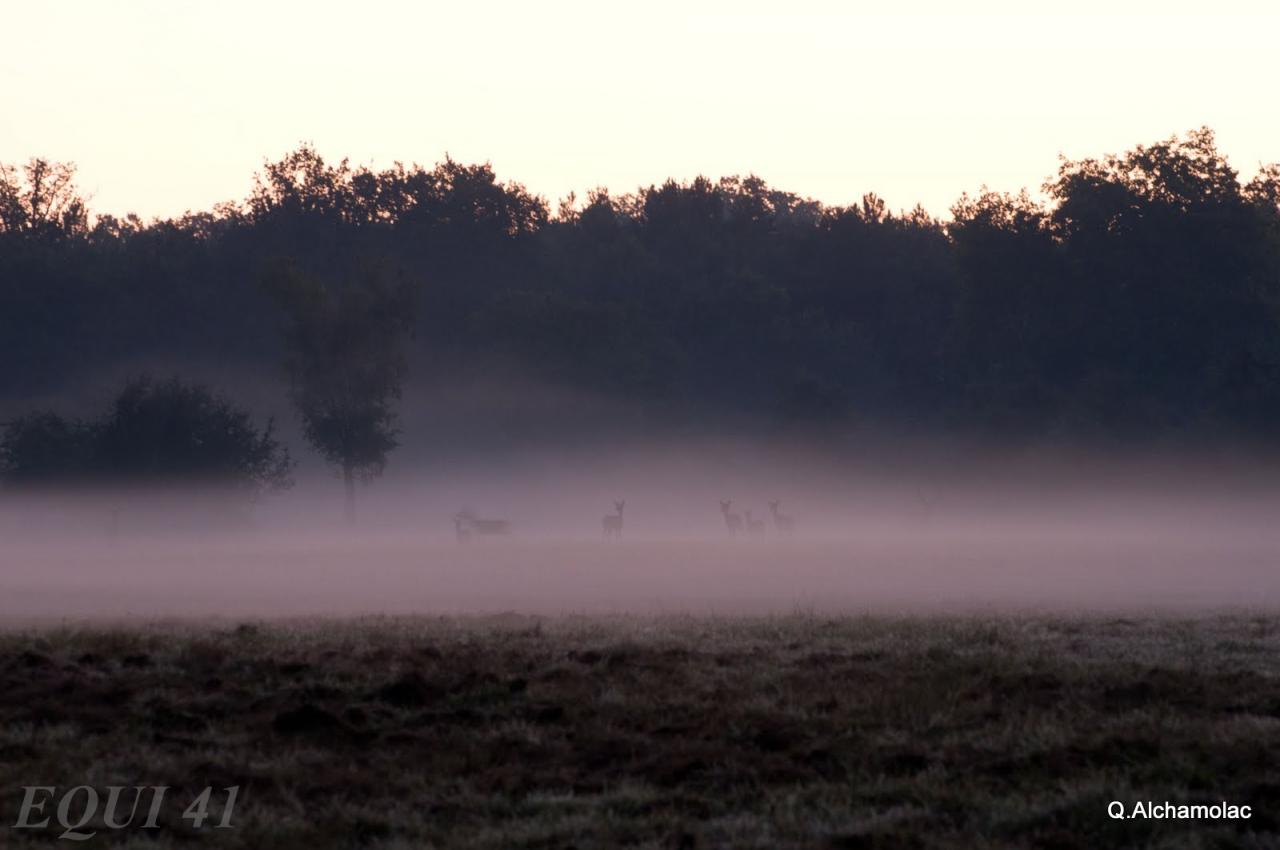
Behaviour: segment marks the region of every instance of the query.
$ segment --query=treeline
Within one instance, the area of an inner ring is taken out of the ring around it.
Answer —
[[[867,422],[1003,433],[1094,435],[1214,431],[1265,436],[1280,404],[1280,166],[1268,166],[1246,184],[1225,161],[1207,128],[1117,155],[1063,163],[1043,188],[1047,200],[987,191],[958,199],[947,222],[920,209],[896,214],[872,194],[853,207],[831,207],[771,187],[755,177],[666,183],[618,196],[602,189],[552,208],[517,183],[501,183],[488,165],[395,166],[381,171],[326,161],[306,145],[262,169],[245,201],[158,222],[91,214],[68,166],[38,161],[0,169],[0,398],[33,394],[114,362],[234,361],[278,370],[285,358],[279,299],[271,293],[272,268],[342,288],[370,279],[403,281],[412,290],[414,362],[449,367],[513,362],[557,382],[703,412],[748,413],[780,421]]]

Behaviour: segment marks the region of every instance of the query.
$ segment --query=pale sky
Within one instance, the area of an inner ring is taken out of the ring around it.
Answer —
[[[75,162],[95,212],[173,215],[245,196],[261,164],[309,140],[326,156],[384,168],[395,160],[433,165],[447,152],[463,162],[490,161],[501,178],[518,180],[550,201],[603,184],[618,194],[665,179],[756,173],[775,186],[839,205],[874,190],[896,210],[920,202],[939,215],[965,190],[1036,188],[1056,170],[1059,153],[1075,158],[1119,151],[1208,123],[1217,133],[1220,146],[1247,179],[1262,162],[1279,161],[1280,3],[1084,2],[706,2],[679,0],[560,2],[358,2],[30,0],[9,5],[0,16],[0,161],[16,164],[34,155]]]

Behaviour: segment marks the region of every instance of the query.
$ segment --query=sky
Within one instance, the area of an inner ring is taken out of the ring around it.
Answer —
[[[1280,160],[1280,113],[1270,101],[1280,80],[1274,40],[1280,29],[1280,3],[1081,2],[715,2],[652,0],[645,2],[347,2],[63,0],[14,4],[4,10],[0,57],[0,162],[15,164],[35,155],[78,164],[80,186],[97,212],[168,217],[248,195],[254,171],[306,141],[326,156],[384,168],[397,160],[430,166],[448,154],[463,162],[491,162],[501,179],[519,181],[551,202],[601,185],[622,193],[671,178],[755,173],[775,186],[832,204],[847,204],[875,191],[895,210],[922,205],[941,216],[964,191],[1036,189],[1058,168],[1058,160],[1119,152],[1206,124],[1216,131],[1220,147],[1246,180],[1261,163]]]

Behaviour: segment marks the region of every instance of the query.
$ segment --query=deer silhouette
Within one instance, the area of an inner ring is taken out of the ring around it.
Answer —
[[[747,532],[751,534],[762,534],[764,530],[765,521],[753,519],[751,509],[744,512]]]
[[[459,512],[455,517],[455,528],[458,534],[459,540],[465,542],[473,537],[483,537],[502,536],[510,533],[510,524],[507,520],[497,519],[480,519],[470,509]]]
[[[916,490],[916,496],[921,508],[921,519],[927,523],[932,519],[935,508],[939,500],[937,493],[933,490],[924,486],[917,485]]]
[[[720,507],[727,529],[731,535],[735,535],[743,529],[743,524],[742,515],[729,512],[732,504],[732,500],[720,500]]]
[[[769,503],[775,526],[776,531],[780,534],[789,535],[794,531],[794,518],[781,513],[779,507],[779,501],[770,501]]]
[[[617,512],[616,515],[607,515],[602,518],[603,535],[606,540],[612,537],[620,538],[623,527],[623,513],[625,505],[625,500],[619,501],[615,500],[614,505]]]

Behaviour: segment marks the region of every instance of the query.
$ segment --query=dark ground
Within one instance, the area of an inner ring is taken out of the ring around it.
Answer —
[[[1280,620],[1271,614],[1190,619],[1032,617],[545,619],[518,617],[285,621],[244,624],[43,627],[0,635],[0,845],[283,848],[378,847],[961,847],[1273,847],[1280,844]],[[56,839],[60,830],[15,830],[23,785],[172,785],[155,839],[136,829],[105,831],[78,845]],[[1253,817],[1243,821],[1111,820],[1106,809],[1111,800],[1252,805]],[[209,786],[242,786],[229,830],[193,829],[180,817],[187,802]]]

